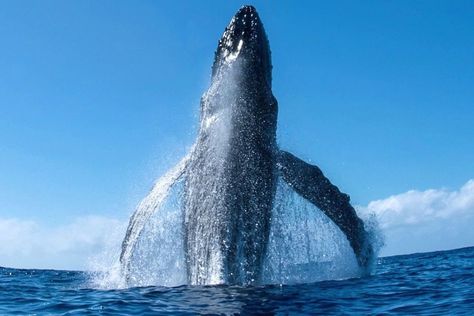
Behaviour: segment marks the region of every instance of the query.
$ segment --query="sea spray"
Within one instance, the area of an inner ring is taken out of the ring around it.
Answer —
[[[275,197],[269,243],[264,263],[263,284],[297,284],[328,280],[359,277],[361,273],[353,252],[345,236],[332,221],[313,205],[296,194],[283,180],[279,178]],[[187,280],[183,243],[182,206],[183,180],[178,180],[168,188],[166,196],[154,195],[159,202],[152,202],[156,207],[144,225],[128,263],[128,273],[124,274],[118,258],[117,245],[95,260],[92,268],[99,271],[93,275],[92,286],[102,288],[118,288],[155,285],[162,286],[177,286],[186,284]],[[375,219],[368,216],[366,224],[376,249],[380,248],[383,240]],[[168,186],[167,181],[158,181],[157,184]]]
[[[347,239],[337,226],[316,207],[295,193],[283,180],[279,178],[272,217],[272,223],[269,243],[264,268],[264,284],[285,284],[304,283],[334,279],[341,279],[360,276],[360,271],[356,259]]]

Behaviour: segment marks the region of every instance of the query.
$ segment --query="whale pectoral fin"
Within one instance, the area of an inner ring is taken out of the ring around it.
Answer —
[[[277,163],[277,168],[280,172],[284,180],[301,196],[309,201],[317,207],[337,225],[346,236],[355,253],[360,267],[366,268],[369,264],[373,254],[372,246],[368,240],[367,234],[363,222],[357,215],[354,209],[350,203],[350,199],[348,195],[343,193],[325,177],[321,170],[316,166],[307,163],[288,152],[280,151]]]
[[[173,168],[164,175],[158,179],[149,193],[140,203],[130,219],[127,229],[125,237],[122,243],[122,248],[120,256],[120,261],[123,273],[128,274],[130,261],[135,247],[144,228],[148,221],[155,212],[158,211],[168,195],[169,192],[173,186],[185,173],[192,153],[194,149],[194,145],[189,153]]]

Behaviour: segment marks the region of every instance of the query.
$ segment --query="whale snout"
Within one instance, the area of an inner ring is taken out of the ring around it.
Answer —
[[[271,55],[268,40],[263,25],[257,12],[253,6],[248,5],[240,8],[231,20],[220,40],[217,47],[213,69],[213,75],[216,74],[221,66],[226,66],[238,60],[244,61],[247,69],[259,74],[258,76],[263,76],[262,80],[271,83]]]
[[[268,46],[264,29],[258,14],[254,7],[250,6],[244,6],[238,11],[232,19],[219,42],[218,52],[222,53],[221,57],[226,58],[230,57],[235,54],[235,58],[242,50],[249,50],[254,51],[260,48],[267,48],[258,46]]]
[[[252,13],[256,13],[256,10],[254,6],[250,5],[243,5],[238,11],[236,14],[236,15],[241,14]]]

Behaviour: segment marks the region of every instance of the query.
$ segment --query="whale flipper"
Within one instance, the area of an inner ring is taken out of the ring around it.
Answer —
[[[307,163],[288,152],[280,151],[278,156],[277,167],[283,178],[298,194],[316,206],[328,217],[333,221],[346,236],[357,258],[359,265],[363,268],[367,268],[373,255],[373,250],[371,245],[367,238],[367,233],[365,229],[363,221],[358,217],[354,209],[350,203],[350,198],[347,194],[343,193],[325,177],[321,170],[316,166]]]
[[[132,256],[141,234],[148,221],[156,211],[158,211],[166,198],[172,186],[182,177],[185,172],[194,148],[193,146],[188,155],[185,156],[175,167],[171,169],[156,182],[147,197],[141,201],[139,205],[131,217],[128,225],[125,237],[122,243],[122,248],[120,256],[120,260],[123,273],[127,274]]]

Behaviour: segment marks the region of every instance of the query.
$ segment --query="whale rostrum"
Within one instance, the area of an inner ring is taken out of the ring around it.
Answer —
[[[272,93],[272,68],[269,44],[263,25],[254,7],[245,5],[233,17],[218,44],[212,69],[211,85],[201,98],[200,124],[197,139],[189,154],[173,169],[159,181],[172,183],[179,178],[184,182],[181,200],[184,249],[188,284],[253,284],[261,282],[263,261],[267,252],[277,180],[282,179],[299,195],[320,209],[345,234],[361,268],[366,269],[374,254],[363,222],[357,215],[350,203],[349,196],[343,193],[326,178],[318,167],[304,162],[290,153],[280,150],[276,142],[278,104]],[[156,197],[165,196],[167,187],[156,185],[148,197],[144,200],[131,218],[123,244],[120,258],[123,271],[127,275],[128,265],[140,234],[147,221],[162,199]]]

